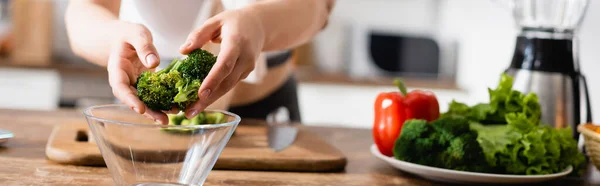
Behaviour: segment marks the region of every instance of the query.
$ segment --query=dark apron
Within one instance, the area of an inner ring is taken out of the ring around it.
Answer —
[[[262,119],[266,119],[267,115],[272,112],[281,107],[285,107],[289,112],[289,117],[292,122],[301,122],[300,110],[299,108],[297,88],[297,82],[293,74],[288,77],[288,78],[284,84],[279,87],[279,88],[263,99],[256,102],[245,105],[238,106],[229,108],[229,111],[238,115],[243,118]],[[293,52],[289,51],[267,58],[267,65],[269,69],[283,64],[288,61]]]

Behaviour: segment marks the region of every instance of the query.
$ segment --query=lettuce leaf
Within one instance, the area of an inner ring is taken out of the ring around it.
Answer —
[[[576,141],[573,139],[569,128],[561,129],[555,129],[545,125],[540,125],[539,122],[532,122],[540,119],[529,118],[525,113],[509,113],[505,115],[508,124],[484,125],[477,123],[471,123],[471,130],[476,131],[478,135],[477,139],[489,164],[504,173],[532,175],[557,173],[562,171],[569,166],[573,166],[576,171],[581,169],[584,165],[585,159],[584,155],[578,151]]]
[[[570,166],[574,168],[574,174],[581,175],[585,168],[585,156],[578,150],[577,142],[573,137],[570,128],[556,129],[541,123],[541,107],[536,93],[523,93],[513,89],[513,78],[506,74],[502,74],[500,81],[495,89],[488,88],[489,98],[489,103],[480,103],[472,106],[453,100],[449,105],[448,111],[442,114],[441,118],[462,118],[468,122],[470,130],[477,134],[476,140],[489,167],[485,168],[486,172],[490,172],[502,174],[535,175],[558,173]],[[438,136],[437,140],[449,141],[452,137]],[[446,125],[452,127],[453,121],[441,121]]]
[[[450,103],[448,111],[442,115],[448,115],[464,117],[471,121],[475,121],[484,124],[507,124],[505,115],[511,113],[525,113],[525,115],[535,123],[538,123],[541,116],[541,108],[536,94],[530,93],[525,95],[518,91],[512,89],[513,79],[510,75],[502,74],[499,85],[494,89],[488,89],[490,102],[488,103],[480,103],[473,106],[468,106],[467,104],[458,102],[454,100]]]

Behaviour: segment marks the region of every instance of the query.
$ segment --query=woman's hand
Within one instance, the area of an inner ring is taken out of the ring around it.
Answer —
[[[241,80],[245,79],[254,68],[255,62],[263,48],[265,41],[265,34],[263,26],[259,18],[249,10],[245,9],[237,9],[239,10],[225,11],[209,19],[200,27],[190,33],[186,42],[180,49],[180,53],[187,54],[196,49],[200,48],[209,41],[221,44],[220,51],[215,65],[203,82],[199,90],[199,100],[185,111],[187,118],[193,117],[210,105],[230,90]]]
[[[109,83],[112,88],[112,92],[117,98],[139,114],[143,114],[147,117],[161,123],[166,123],[168,119],[165,113],[148,109],[138,97],[136,89],[133,86],[141,73],[145,71],[152,70],[160,64],[159,57],[152,41],[152,36],[149,30],[141,24],[121,23],[117,25],[123,32],[120,36],[111,46],[111,50],[109,56],[107,68],[109,77]]]

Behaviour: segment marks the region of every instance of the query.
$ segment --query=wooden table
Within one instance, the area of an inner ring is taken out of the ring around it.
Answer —
[[[80,122],[84,120],[83,116],[80,111],[66,110],[51,112],[0,110],[0,129],[12,130],[17,136],[0,147],[0,185],[114,185],[106,167],[65,166],[54,163],[45,158],[45,148],[46,142],[53,126],[58,124],[72,122]],[[437,183],[422,179],[397,170],[377,159],[369,151],[369,147],[372,142],[370,130],[339,128],[312,127],[304,126],[310,130],[325,137],[328,141],[342,150],[348,156],[348,164],[344,173],[308,173],[276,172],[226,171],[212,171],[204,185],[209,186],[224,186],[235,185],[258,186],[292,185],[311,186],[338,186],[402,185],[406,186],[419,185],[449,185],[444,183]],[[565,178],[548,183],[542,183],[538,185],[600,185],[600,173],[591,167],[589,173],[582,179]]]

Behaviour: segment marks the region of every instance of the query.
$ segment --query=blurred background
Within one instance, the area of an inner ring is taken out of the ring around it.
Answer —
[[[391,77],[403,77],[409,87],[434,91],[438,97],[442,111],[447,110],[447,104],[453,99],[472,104],[488,100],[487,87],[496,86],[501,73],[507,68],[512,58],[517,30],[510,11],[502,4],[489,0],[338,0],[327,28],[312,41],[296,49],[295,56],[300,84],[299,90],[301,110],[304,123],[311,125],[320,125],[368,128],[372,127],[373,101],[380,91],[397,91],[391,84]],[[68,43],[63,18],[67,0],[0,0],[0,109],[22,109],[49,110],[86,107],[91,105],[115,102],[108,84],[106,70],[85,61],[72,53]],[[593,109],[600,106],[600,81],[600,74],[593,71],[600,68],[600,25],[600,1],[591,1],[580,30],[580,61],[583,73],[587,75]],[[593,116],[600,117],[600,112],[596,109]]]

